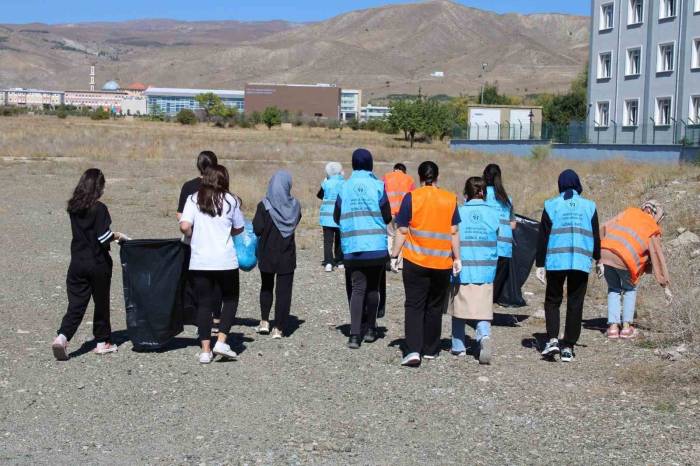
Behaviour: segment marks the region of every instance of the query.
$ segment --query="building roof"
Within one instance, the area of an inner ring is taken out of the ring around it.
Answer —
[[[141,91],[145,91],[147,88],[147,86],[140,82],[135,82],[130,84],[125,88],[129,90]]]
[[[201,94],[209,93],[213,93],[223,98],[243,98],[245,94],[243,90],[223,90],[201,89],[171,88],[164,88],[148,87],[145,92],[145,95],[150,96],[162,96],[185,97],[194,97]]]
[[[246,86],[271,86],[278,87],[301,87],[324,88],[338,88],[335,84],[322,83],[312,84],[299,84],[277,83],[247,83]]]
[[[120,87],[117,81],[111,80],[110,80],[103,85],[102,90],[109,91],[115,91],[119,89]]]
[[[29,88],[9,88],[7,89],[0,89],[0,92],[12,92],[35,93],[58,94],[63,94],[63,91],[59,91],[39,89]]]

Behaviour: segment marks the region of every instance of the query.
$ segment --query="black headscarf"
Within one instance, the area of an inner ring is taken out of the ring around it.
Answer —
[[[560,174],[558,181],[559,192],[564,194],[564,199],[569,199],[573,196],[573,192],[576,191],[579,195],[583,192],[583,188],[580,181],[579,177],[576,172],[570,169],[567,169]]]
[[[373,158],[371,153],[369,150],[362,148],[358,148],[353,152],[352,159],[352,169],[355,170],[373,171]]]

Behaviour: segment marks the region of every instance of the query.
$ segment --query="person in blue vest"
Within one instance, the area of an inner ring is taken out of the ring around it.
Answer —
[[[500,223],[498,235],[498,264],[495,278],[493,284],[493,302],[497,304],[509,274],[511,261],[513,256],[513,231],[516,227],[515,215],[512,200],[508,195],[503,185],[501,169],[497,164],[488,164],[483,173],[483,178],[487,186],[485,200],[488,205],[493,207],[499,211]]]
[[[598,214],[595,203],[581,196],[583,189],[578,175],[572,170],[565,170],[559,177],[558,183],[560,195],[545,202],[540,226],[536,262],[537,269],[536,276],[541,282],[546,283],[545,316],[548,340],[541,355],[552,359],[558,352],[563,363],[574,360],[574,348],[580,335],[584,301],[593,260],[595,261],[598,278],[602,277],[604,269],[600,262],[601,254]],[[560,307],[562,303],[565,282],[567,287],[567,310],[563,340],[558,339],[560,328]]]
[[[350,290],[350,308],[351,322],[348,348],[358,349],[362,340],[368,343],[376,341],[378,337],[376,323],[380,305],[381,284],[389,257],[387,246],[387,226],[392,220],[390,203],[383,182],[374,175],[372,154],[367,149],[356,149],[352,156],[353,173],[343,185],[337,198],[334,213],[334,221],[340,225],[341,241],[344,258],[347,285]]]
[[[478,346],[472,353],[478,356],[480,364],[490,364],[493,353],[491,334],[491,322],[493,318],[493,284],[496,274],[498,259],[498,235],[500,223],[500,209],[495,208],[485,202],[486,183],[481,177],[471,177],[466,182],[464,193],[466,201],[459,209],[461,221],[459,225],[460,253],[462,268],[454,283],[448,312],[452,317],[452,344],[451,353],[457,356],[466,356],[465,324],[469,323],[476,331],[476,341]]]
[[[323,229],[324,257],[323,263],[326,272],[332,272],[334,267],[343,268],[343,259],[340,241],[340,236],[339,225],[333,220],[333,214],[336,200],[342,186],[345,181],[341,164],[337,162],[330,162],[325,166],[327,177],[322,183],[319,191],[316,196],[322,201],[319,214],[320,220],[320,224]]]

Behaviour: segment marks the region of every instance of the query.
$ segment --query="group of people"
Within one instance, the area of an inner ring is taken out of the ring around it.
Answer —
[[[319,216],[323,230],[324,270],[344,269],[350,316],[349,348],[357,349],[380,338],[377,322],[386,301],[386,272],[402,273],[405,295],[405,343],[401,365],[416,366],[439,355],[443,312],[452,318],[451,354],[465,357],[468,349],[466,325],[475,329],[474,355],[481,364],[491,364],[494,352],[491,327],[494,305],[509,274],[517,223],[512,200],[505,190],[499,166],[488,164],[482,175],[467,178],[462,199],[439,186],[439,165],[427,160],[418,166],[418,186],[400,162],[381,180],[374,173],[373,155],[366,149],[356,149],[352,155],[352,173],[346,180],[341,163],[329,162],[318,196],[321,201]],[[540,225],[536,261],[536,277],[546,284],[545,315],[548,340],[542,352],[543,357],[572,361],[581,329],[584,300],[592,267],[608,284],[608,338],[634,338],[636,286],[644,273],[652,271],[670,301],[672,297],[660,240],[664,210],[656,200],[626,210],[599,228],[596,204],[582,196],[583,188],[577,173],[566,169],[559,177],[559,195],[545,202]],[[199,363],[208,364],[216,357],[231,359],[238,357],[227,341],[237,311],[239,296],[239,265],[232,238],[244,231],[242,200],[230,192],[228,171],[209,150],[196,158],[200,175],[182,186],[177,216],[187,251],[186,302],[195,309],[200,344]],[[108,208],[100,201],[106,182],[101,171],[94,168],[84,172],[67,206],[72,228],[71,260],[67,276],[68,308],[51,348],[57,360],[68,360],[68,342],[74,336],[92,297],[95,307],[93,330],[99,355],[118,350],[111,340],[109,298],[112,269],[109,243],[128,240],[125,235],[112,231]],[[256,250],[261,277],[259,333],[282,339],[290,313],[296,261],[295,231],[301,219],[301,204],[292,194],[292,177],[288,171],[275,172],[251,222],[259,243]],[[563,339],[559,340],[560,312],[566,284],[567,307]],[[269,318],[274,301],[275,311],[274,325]]]

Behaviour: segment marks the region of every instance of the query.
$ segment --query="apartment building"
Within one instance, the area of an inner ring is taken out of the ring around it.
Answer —
[[[591,143],[644,144],[679,144],[691,131],[700,131],[700,0],[592,0],[589,85],[588,138]]]
[[[340,112],[342,121],[359,120],[362,107],[362,91],[353,89],[341,89],[341,105]]]
[[[64,101],[64,93],[59,91],[54,91],[34,89],[14,88],[12,89],[0,90],[0,105],[16,106],[32,108],[45,107],[56,107],[62,105]]]

